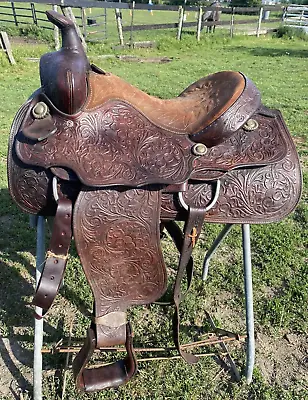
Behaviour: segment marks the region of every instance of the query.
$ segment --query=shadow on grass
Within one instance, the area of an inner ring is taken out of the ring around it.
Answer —
[[[292,50],[291,46],[292,44],[291,42],[290,44],[290,48],[281,49],[273,48],[266,48],[258,47],[248,48],[245,46],[239,46],[231,47],[230,50],[240,51],[247,52],[254,56],[275,57],[285,56],[297,58],[308,58],[308,50]]]
[[[29,260],[10,249],[4,256],[10,260],[8,262],[0,261],[1,271],[1,281],[6,283],[2,287],[0,294],[0,302],[2,310],[1,324],[7,328],[4,337],[1,336],[0,347],[0,355],[4,364],[18,385],[23,390],[33,390],[18,363],[25,366],[32,367],[33,361],[33,350],[30,344],[34,342],[34,335],[30,333],[23,334],[23,330],[31,330],[34,324],[33,310],[29,303],[25,298],[33,296],[33,286],[19,272],[17,268],[13,266],[13,263],[23,265],[28,269],[33,271],[34,269]],[[54,328],[45,321],[45,326],[53,334],[50,336],[59,336],[61,327]],[[51,341],[48,336],[46,341]],[[13,395],[13,387],[11,389]],[[15,333],[19,331],[22,333]]]
[[[0,356],[2,360],[2,366],[6,368],[14,381],[23,390],[32,391],[32,387],[27,376],[23,370],[23,366],[32,367],[33,363],[34,323],[33,307],[31,302],[34,292],[35,269],[33,263],[27,253],[35,254],[35,229],[29,229],[29,220],[28,216],[19,212],[17,207],[13,204],[7,189],[1,189],[0,194],[0,221],[1,227],[0,246],[1,250],[0,257],[0,274],[1,278],[0,305],[1,326],[0,347]],[[44,324],[44,330],[47,334],[44,338],[44,343],[51,343],[63,336],[63,330],[62,321],[55,327],[51,325],[45,319]],[[58,367],[61,357],[53,357],[52,364]],[[43,369],[47,368],[47,362],[50,366],[50,357],[44,357]],[[10,389],[13,397],[20,399],[12,385]]]

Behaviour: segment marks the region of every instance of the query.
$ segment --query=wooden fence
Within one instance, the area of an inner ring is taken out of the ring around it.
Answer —
[[[285,25],[289,26],[304,29],[308,34],[308,5],[289,5],[285,10],[283,17],[283,21]]]
[[[54,29],[48,20],[46,16],[45,12],[38,9],[33,2],[29,3],[22,3],[14,1],[9,3],[11,5],[2,5],[0,1],[0,22],[9,22],[13,23],[17,26],[28,25],[35,25],[42,28],[52,30]],[[77,15],[74,17],[80,21],[82,20],[81,15]]]
[[[89,41],[95,39],[92,31],[91,38],[87,27],[89,21],[86,17],[85,9],[94,8],[98,8],[103,9],[104,22],[100,25],[104,28],[96,32],[105,32],[105,40],[107,37],[106,9],[115,9],[115,19],[119,35],[120,44],[124,43],[123,33],[130,32],[130,42],[132,42],[134,34],[138,31],[168,29],[172,29],[176,30],[176,35],[179,40],[184,29],[192,29],[196,30],[196,36],[198,41],[200,38],[200,32],[203,27],[217,26],[229,29],[231,37],[233,36],[235,25],[253,24],[257,37],[261,30],[261,22],[265,15],[272,11],[283,13],[284,9],[282,6],[246,7],[223,7],[219,9],[223,14],[229,14],[228,20],[213,21],[201,23],[201,16],[203,12],[210,11],[217,11],[217,8],[211,7],[204,7],[188,6],[182,7],[174,6],[139,4],[134,2],[130,3],[124,3],[100,1],[74,0],[35,0],[26,7],[23,0],[16,0],[3,6],[0,1],[0,22],[12,22],[17,26],[24,24],[33,24],[39,27],[52,30],[53,28],[47,19],[45,13],[37,8],[35,4],[56,5],[63,7],[73,7],[75,10],[75,17],[84,37]],[[138,10],[149,10],[149,6],[152,11],[178,11],[179,15],[178,19],[172,23],[167,23],[143,25],[134,23],[134,13]],[[130,10],[131,20],[129,25],[122,25],[121,16],[121,12],[124,8]],[[185,13],[196,12],[196,19],[192,22],[185,22]],[[282,18],[267,19],[266,23],[279,23]],[[255,19],[250,17],[245,19],[245,14],[255,15]]]

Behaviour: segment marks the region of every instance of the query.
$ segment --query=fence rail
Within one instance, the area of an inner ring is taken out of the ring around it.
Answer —
[[[9,17],[9,19],[0,19],[1,22],[12,22],[17,26],[25,24],[33,24],[39,27],[51,30],[55,29],[51,25],[46,16],[45,11],[38,10],[35,6],[35,2],[31,2],[28,7],[23,7],[15,6],[15,1],[10,3],[11,6],[2,5],[0,0],[0,16],[1,15]],[[81,21],[82,17],[77,15],[76,14],[75,18]],[[1,10],[7,10],[11,12],[2,12]],[[28,13],[19,13],[19,11],[25,11]],[[43,23],[45,24],[39,24],[39,21]]]
[[[135,3],[135,5],[132,3],[110,2],[95,1],[81,0],[33,0],[32,3],[40,4],[53,5],[57,5],[65,7],[82,8],[97,8],[126,9],[145,10],[149,10],[149,4],[143,4]],[[179,6],[163,5],[154,5],[150,5],[152,11],[178,11]],[[263,8],[266,11],[283,11],[285,7],[282,5],[264,5]],[[247,13],[255,11],[255,12],[259,11],[260,7],[236,7],[237,11],[240,12]],[[200,7],[196,6],[185,6],[185,11],[198,11]],[[216,10],[216,8],[212,7],[203,7],[204,10]],[[14,0],[14,3],[25,3],[25,0]],[[0,0],[0,4],[4,1]],[[225,8],[226,10],[229,8]]]
[[[191,28],[195,28],[197,32],[197,40],[200,40],[200,33],[202,28],[207,27],[219,26],[225,28],[230,26],[230,34],[232,37],[235,25],[256,24],[257,36],[259,35],[262,16],[271,11],[286,13],[286,9],[279,5],[259,7],[222,7],[218,9],[224,14],[230,14],[229,20],[211,21],[207,21],[201,22],[200,12],[217,11],[216,7],[207,7],[185,6],[185,12],[183,7],[174,6],[156,5],[129,3],[124,3],[101,1],[73,0],[33,0],[28,7],[24,5],[26,0],[15,0],[8,5],[0,0],[0,22],[12,22],[17,26],[25,24],[27,25],[32,24],[45,29],[54,30],[54,28],[49,22],[44,12],[38,9],[36,5],[59,5],[64,8],[71,6],[76,10],[75,17],[84,37],[88,40],[93,41],[98,34],[102,32],[107,32],[106,9],[115,9],[116,13],[115,17],[121,44],[123,41],[123,32],[130,32],[130,42],[132,42],[133,33],[140,31],[174,29],[178,30],[177,37],[181,38],[182,29]],[[182,20],[178,19],[171,23],[162,23],[142,24],[134,23],[133,15],[137,10],[158,11],[177,11],[182,10],[179,14],[182,15]],[[131,16],[131,20],[129,24],[121,26],[121,35],[119,29],[119,23],[122,24],[120,16],[120,22],[117,13],[121,16],[121,10],[129,10]],[[90,8],[103,9],[103,14],[96,12],[92,19],[89,14],[87,18],[85,10]],[[184,15],[195,11],[197,17],[194,22],[185,21]],[[282,19],[276,18],[269,19],[268,14],[266,19],[268,23],[278,23]],[[104,17],[106,22],[100,23],[95,21],[100,17]],[[243,16],[243,19],[233,18],[239,14]],[[250,19],[245,18],[245,14],[250,14]],[[88,21],[93,19],[94,23]],[[103,39],[107,39],[106,34]]]
[[[289,5],[285,10],[284,12],[283,19],[284,24],[292,27],[304,29],[308,34],[308,6],[302,5],[304,6],[296,5]]]

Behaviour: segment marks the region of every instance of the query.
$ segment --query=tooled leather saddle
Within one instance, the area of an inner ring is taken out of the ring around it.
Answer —
[[[24,212],[55,217],[51,239],[44,268],[33,303],[48,311],[59,289],[63,276],[71,240],[73,235],[83,269],[95,299],[93,320],[83,347],[72,364],[78,389],[93,391],[118,386],[128,381],[136,372],[137,364],[132,341],[132,330],[125,314],[130,306],[150,304],[160,298],[166,290],[166,270],[160,246],[160,235],[163,227],[168,231],[180,251],[180,259],[173,297],[175,306],[174,325],[175,344],[183,358],[192,364],[198,360],[195,355],[182,350],[179,340],[179,307],[181,299],[180,284],[185,272],[192,269],[192,252],[204,223],[262,223],[279,221],[293,211],[299,200],[301,188],[301,174],[298,157],[292,140],[279,111],[268,109],[261,104],[259,91],[243,73],[227,71],[215,73],[192,84],[175,99],[163,100],[150,96],[117,77],[89,64],[72,22],[64,16],[52,11],[47,13],[49,20],[59,27],[62,33],[62,47],[59,51],[43,55],[40,62],[41,86],[19,110],[12,124],[8,157],[9,190],[13,199]],[[105,367],[86,368],[96,347],[124,345],[128,351],[125,358]],[[186,222],[182,233],[175,220]]]

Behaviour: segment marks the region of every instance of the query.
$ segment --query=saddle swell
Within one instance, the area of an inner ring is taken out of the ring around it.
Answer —
[[[197,357],[182,350],[179,338],[179,309],[181,298],[181,281],[186,272],[191,278],[193,266],[192,252],[204,223],[262,223],[280,221],[296,207],[301,193],[301,172],[295,147],[281,114],[261,106],[259,92],[253,83],[241,73],[229,71],[215,73],[192,84],[175,99],[165,100],[150,96],[114,75],[90,65],[71,21],[56,12],[47,12],[49,20],[61,29],[63,47],[57,52],[43,55],[40,65],[41,87],[17,113],[11,128],[8,157],[9,192],[22,211],[48,216],[55,215],[55,222],[43,272],[33,303],[48,311],[59,289],[65,269],[70,243],[73,235],[80,260],[94,297],[93,319],[83,347],[74,360],[73,369],[77,387],[86,391],[96,391],[125,384],[136,373],[137,363],[133,347],[131,327],[127,319],[127,312],[131,306],[149,304],[160,298],[166,291],[167,274],[160,245],[160,231],[165,226],[180,252],[178,272],[174,287],[174,342],[181,356],[189,363],[196,363]],[[96,347],[126,345],[127,357],[105,367],[91,369],[86,367]],[[183,233],[173,220],[185,221]]]

